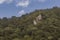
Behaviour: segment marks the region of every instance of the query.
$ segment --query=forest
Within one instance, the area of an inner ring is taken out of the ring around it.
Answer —
[[[7,18],[7,17],[0,18],[0,40],[60,40],[60,7],[55,7],[51,8],[43,9],[32,11],[34,12],[26,13],[26,14],[21,16],[21,17],[12,16],[11,18]],[[34,25],[33,20],[35,20],[35,19],[38,15],[42,15],[42,19],[39,21],[38,22],[36,25]]]

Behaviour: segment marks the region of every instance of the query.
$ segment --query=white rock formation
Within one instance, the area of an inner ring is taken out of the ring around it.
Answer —
[[[35,25],[38,23],[34,20],[33,23]]]
[[[37,22],[41,20],[42,18],[42,16],[40,15],[36,17],[36,20]]]
[[[41,21],[42,18],[41,13],[40,15],[36,17],[36,18],[33,22],[34,26],[35,25],[40,21]]]

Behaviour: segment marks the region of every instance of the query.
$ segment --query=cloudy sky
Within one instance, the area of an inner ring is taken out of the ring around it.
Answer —
[[[0,0],[0,17],[6,17],[17,16],[21,16],[23,14],[33,11],[37,9],[39,9],[52,8],[53,6],[57,6],[60,7],[60,0]]]

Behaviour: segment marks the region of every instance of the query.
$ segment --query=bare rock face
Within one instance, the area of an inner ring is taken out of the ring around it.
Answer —
[[[41,20],[42,18],[42,16],[40,15],[36,17],[36,20],[37,22]]]
[[[34,20],[33,23],[35,26],[37,24],[36,20]]]
[[[41,13],[40,16],[39,14],[33,22],[34,26],[35,25],[40,21],[43,19],[42,18]]]

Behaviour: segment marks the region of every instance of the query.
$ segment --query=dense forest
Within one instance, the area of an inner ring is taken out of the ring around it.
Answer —
[[[28,13],[30,14],[26,13],[26,14],[21,16],[21,17],[12,16],[11,18],[7,18],[7,17],[0,18],[0,40],[60,40],[60,7],[55,7],[51,8],[47,9],[49,8],[46,9],[36,10],[33,12]],[[38,21],[36,25],[34,25],[33,20],[35,20],[35,19],[38,15],[42,15],[42,19],[39,21]]]

